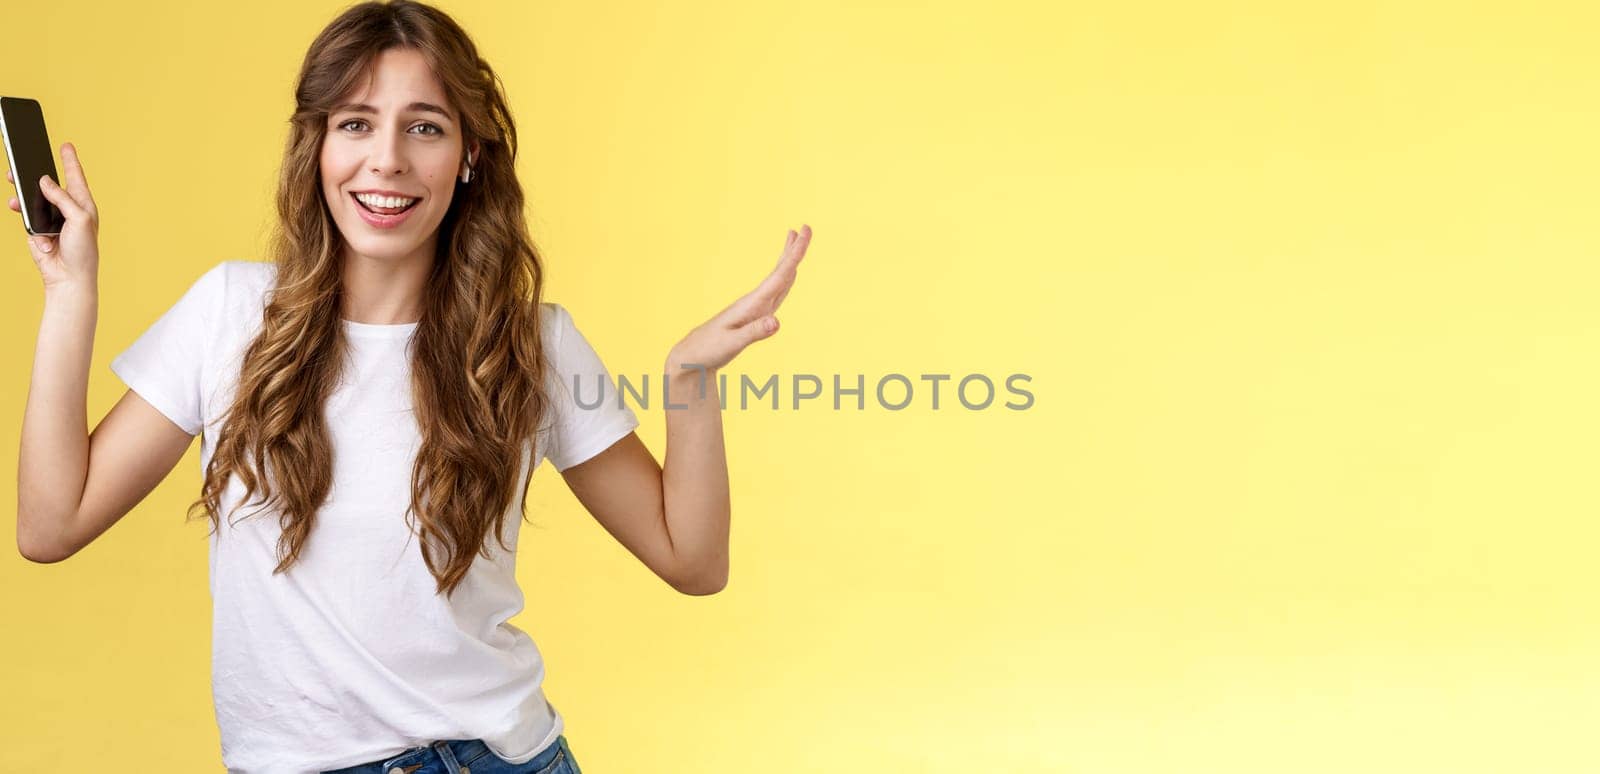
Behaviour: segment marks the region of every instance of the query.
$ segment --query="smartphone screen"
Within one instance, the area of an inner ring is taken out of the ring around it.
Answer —
[[[40,193],[38,180],[44,174],[59,182],[50,142],[47,135],[41,108],[37,101],[25,98],[0,97],[0,128],[27,231],[31,234],[59,234],[65,222],[63,214]]]

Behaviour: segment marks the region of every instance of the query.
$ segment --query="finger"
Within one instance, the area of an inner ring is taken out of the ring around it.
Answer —
[[[789,256],[790,266],[797,270],[800,265],[800,259],[805,256],[806,249],[811,247],[811,225],[800,224],[800,230],[794,233],[794,240],[790,240],[789,247]],[[794,288],[794,277],[790,277],[788,282],[778,294],[778,299],[772,303],[774,312],[778,309],[778,305],[782,303],[789,292],[789,288]]]
[[[801,232],[789,231],[784,250],[776,266],[756,287],[736,300],[713,318],[727,327],[740,329],[762,315],[770,315],[786,295],[796,276],[796,268],[810,237],[810,227],[803,224]]]
[[[88,214],[69,194],[52,180],[49,176],[45,175],[40,178],[40,191],[50,202],[54,204],[70,219],[86,219]]]
[[[29,239],[30,247],[34,253],[35,260],[40,260],[42,256],[55,252],[56,238],[48,235],[30,235]]]
[[[769,276],[758,286],[737,299],[714,318],[725,327],[739,329],[754,320],[770,313],[775,310],[773,303],[782,289],[783,279],[776,274]]]
[[[746,347],[750,343],[772,336],[777,331],[778,323],[776,316],[765,315],[753,320],[738,329],[737,332]]]
[[[793,286],[793,279],[788,284],[784,286],[776,298],[773,302],[772,307],[773,312],[776,312],[778,308],[780,308],[784,300]]]
[[[797,267],[809,244],[811,233],[808,225],[803,225],[802,232],[796,232],[791,244],[792,260],[792,266]],[[793,286],[797,271],[788,278],[772,303],[772,309],[774,313],[782,303]],[[803,236],[804,241],[800,242]],[[798,242],[798,246],[793,245]]]
[[[8,201],[8,208],[16,212],[20,212],[20,206],[18,201],[15,197],[11,197]]]
[[[780,266],[794,255],[794,247],[800,237],[800,233],[789,229],[784,248],[780,255],[778,265]]]
[[[70,143],[64,143],[62,147],[62,158],[66,181],[66,189],[81,206],[88,210],[94,210],[94,202],[79,158],[75,146]]]
[[[734,302],[723,314],[731,326],[742,326],[757,316],[773,313],[797,277],[798,256],[794,251],[794,245],[799,243],[800,236],[797,235],[776,266],[756,287]]]
[[[760,284],[747,295],[750,299],[766,304],[775,304],[787,289],[794,281],[797,275],[797,262],[791,250],[784,257],[768,276],[764,278]]]
[[[805,253],[806,248],[809,243],[811,233],[808,225],[803,225],[802,230],[798,232],[791,230],[780,258],[771,275],[767,278],[769,282],[775,278],[781,279],[792,272],[784,270],[796,267]]]
[[[770,317],[776,310],[775,297],[765,284],[741,297],[714,318],[722,327],[739,330],[752,323],[766,317]]]
[[[812,232],[808,224],[803,224],[801,231],[795,232],[795,236],[790,246],[791,251],[793,254],[793,260],[797,263],[803,258],[811,240]]]

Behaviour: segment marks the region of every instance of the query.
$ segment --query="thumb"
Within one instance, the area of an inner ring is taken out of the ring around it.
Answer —
[[[775,333],[778,327],[777,317],[770,315],[764,315],[741,327],[739,331],[746,344],[766,338]]]

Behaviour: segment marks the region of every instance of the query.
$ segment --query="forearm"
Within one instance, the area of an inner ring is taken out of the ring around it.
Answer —
[[[18,546],[25,551],[47,551],[57,540],[81,502],[88,469],[87,382],[97,318],[98,290],[94,284],[47,289],[21,433],[18,478]]]
[[[728,477],[716,371],[679,368],[679,364],[668,359],[666,387],[666,450],[663,468],[663,501],[669,535],[685,585],[711,594],[726,585],[729,568],[730,501]]]

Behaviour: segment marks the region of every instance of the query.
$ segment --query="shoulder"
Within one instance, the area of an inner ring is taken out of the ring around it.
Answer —
[[[277,266],[272,263],[241,260],[224,260],[215,264],[194,281],[188,295],[193,296],[195,313],[203,322],[204,330],[196,333],[208,337],[208,347],[230,350],[237,348],[241,339],[250,339],[262,321],[266,295],[275,284]]]
[[[209,283],[220,287],[234,283],[258,284],[264,282],[270,282],[275,278],[277,267],[274,263],[242,260],[224,260],[215,264],[200,275],[198,282]]]
[[[271,288],[276,279],[277,267],[276,263],[239,260],[225,260],[216,265],[207,273],[219,275],[219,281],[227,290],[236,292],[247,291],[264,291]]]
[[[213,265],[192,282],[189,293],[220,304],[222,299],[230,299],[238,296],[261,295],[274,284],[276,273],[276,264],[238,260],[224,260]]]
[[[209,281],[214,292],[219,298],[225,314],[249,313],[259,313],[264,306],[265,297],[275,284],[277,267],[275,263],[243,260],[227,260],[219,263],[206,273],[201,281]]]
[[[565,321],[570,321],[570,314],[564,306],[555,302],[544,301],[540,302],[538,312],[540,324],[548,329]]]
[[[562,341],[566,339],[566,332],[575,327],[570,313],[562,304],[554,302],[540,302],[538,312],[538,318],[542,336],[547,347],[559,348]]]

